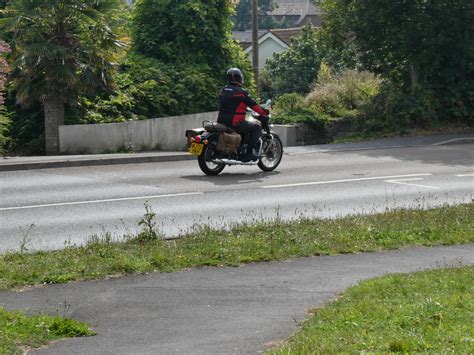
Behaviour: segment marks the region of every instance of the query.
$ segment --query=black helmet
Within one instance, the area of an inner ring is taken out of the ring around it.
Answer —
[[[244,81],[244,77],[240,69],[236,68],[232,68],[227,71],[227,79],[230,84],[236,84],[240,86],[243,85]]]

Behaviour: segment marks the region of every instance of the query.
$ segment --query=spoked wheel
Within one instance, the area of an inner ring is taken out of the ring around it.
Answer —
[[[198,158],[199,168],[207,175],[214,176],[220,174],[225,167],[225,164],[219,164],[212,161],[215,157],[215,148],[213,144],[209,143],[208,145],[204,146],[204,150]]]
[[[277,168],[281,161],[283,154],[283,146],[281,141],[278,136],[273,136],[273,139],[266,137],[264,138],[263,143],[262,155],[258,163],[260,169],[266,172],[272,171]]]

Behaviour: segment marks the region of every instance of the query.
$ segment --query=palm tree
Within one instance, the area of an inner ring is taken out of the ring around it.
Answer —
[[[50,155],[59,153],[59,125],[64,124],[64,120],[66,104],[74,102],[78,95],[99,90],[111,85],[110,74],[112,68],[111,59],[115,50],[121,47],[121,43],[111,29],[110,25],[116,13],[121,7],[122,0],[17,0],[9,2],[7,9],[8,17],[5,25],[12,33],[12,80],[17,90],[17,102],[26,105],[39,101],[44,105],[46,154]]]

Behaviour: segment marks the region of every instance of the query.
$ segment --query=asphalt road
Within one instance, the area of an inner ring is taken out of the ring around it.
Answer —
[[[202,174],[195,161],[189,161],[35,170],[12,172],[0,172],[0,251],[17,250],[22,244],[30,250],[60,248],[66,243],[73,244],[83,243],[94,234],[100,235],[109,232],[116,236],[136,232],[138,222],[145,212],[144,204],[147,200],[157,215],[157,221],[162,232],[169,237],[180,235],[200,224],[205,223],[218,227],[225,226],[235,222],[277,218],[289,219],[304,216],[332,217],[356,213],[370,213],[396,207],[424,207],[472,201],[474,186],[474,144],[460,144],[334,152],[313,151],[309,148],[296,148],[288,149],[279,168],[274,173],[263,173],[256,167],[227,167],[219,177],[207,177]]]
[[[71,339],[55,343],[34,353],[43,354],[256,354],[278,341],[286,339],[308,315],[309,308],[322,306],[341,292],[361,280],[391,273],[418,271],[422,269],[474,264],[474,243],[461,246],[407,249],[398,251],[306,258],[281,262],[251,264],[235,268],[203,268],[168,274],[152,274],[114,279],[45,286],[21,292],[0,292],[0,307],[59,315],[87,322],[98,334],[94,337]]]

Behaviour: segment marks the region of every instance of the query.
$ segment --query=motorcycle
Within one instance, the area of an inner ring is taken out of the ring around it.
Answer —
[[[209,121],[203,121],[203,127],[186,131],[186,136],[188,140],[188,152],[197,158],[200,169],[207,175],[217,175],[221,173],[226,166],[241,165],[257,165],[263,171],[268,172],[272,171],[278,167],[283,156],[283,145],[279,136],[271,130],[267,120],[262,120],[261,126],[262,130],[262,134],[257,143],[256,150],[259,160],[246,162],[242,161],[242,157],[247,153],[249,135],[247,134],[242,136],[229,127],[225,125]],[[250,110],[252,116],[256,122],[260,122],[258,114]],[[262,107],[269,108],[271,101],[269,100]]]

